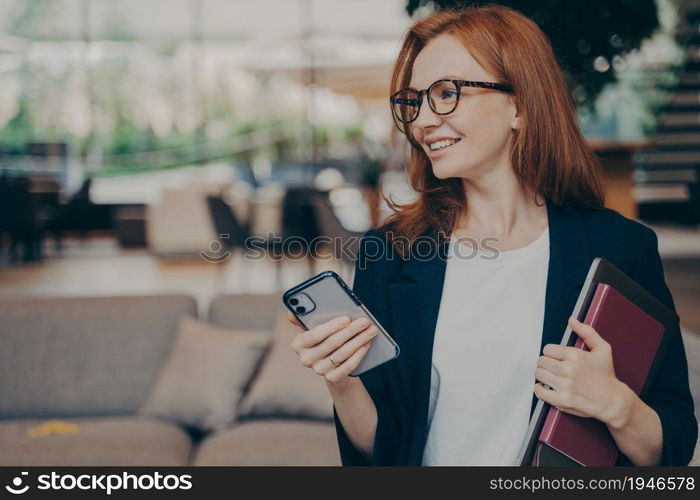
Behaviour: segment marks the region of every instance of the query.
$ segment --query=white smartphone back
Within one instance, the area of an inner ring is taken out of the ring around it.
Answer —
[[[400,351],[399,346],[395,342],[337,274],[332,271],[325,271],[286,291],[283,296],[283,300],[286,306],[308,330],[342,315],[346,315],[352,320],[362,317],[367,317],[378,329],[378,335],[372,339],[370,348],[358,366],[351,372],[350,376],[357,376],[381,364],[396,358]]]

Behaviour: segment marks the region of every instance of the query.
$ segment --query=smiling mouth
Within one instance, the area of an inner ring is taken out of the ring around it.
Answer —
[[[438,141],[429,145],[429,151],[434,152],[439,151],[447,148],[455,144],[462,139],[450,139],[446,140]]]

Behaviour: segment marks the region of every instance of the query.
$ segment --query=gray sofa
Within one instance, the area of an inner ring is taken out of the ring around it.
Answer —
[[[229,426],[210,433],[202,433],[167,420],[141,416],[139,411],[174,341],[180,319],[187,315],[197,317],[197,305],[194,298],[180,295],[74,298],[16,298],[0,300],[0,465],[145,465],[150,466],[191,465],[336,465],[340,464],[332,416],[332,406],[322,380],[302,367],[287,364],[284,373],[275,375],[285,383],[307,388],[313,409],[297,408],[293,412],[257,411],[254,406]],[[271,347],[251,379],[247,389],[254,386],[254,378],[265,371],[264,365],[274,350],[275,326],[280,327],[281,302],[278,296],[256,295],[231,295],[215,297],[204,320],[228,328],[258,330],[269,337]],[[294,355],[289,344],[277,347]],[[278,333],[280,340],[293,331]],[[268,387],[276,383],[274,377],[266,383]]]
[[[239,404],[238,418],[225,428],[205,434],[167,420],[140,416],[139,411],[171,348],[180,319],[186,315],[197,316],[197,305],[193,297],[178,295],[73,298],[30,298],[0,299],[0,465],[143,465],[148,466],[191,465],[340,465],[332,415],[332,403],[321,378],[299,364],[289,342],[296,330],[284,320],[280,297],[265,295],[231,295],[214,297],[203,319],[226,328],[255,330],[268,337],[270,347],[252,376]],[[700,416],[700,337],[684,333],[696,414]],[[692,465],[700,465],[700,441]],[[36,433],[48,424],[55,432]]]

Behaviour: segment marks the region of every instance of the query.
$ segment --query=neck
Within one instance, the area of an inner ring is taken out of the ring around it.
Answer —
[[[475,179],[463,179],[466,203],[466,207],[457,224],[456,231],[466,231],[480,233],[486,233],[496,236],[506,238],[512,235],[516,231],[527,230],[533,227],[546,227],[546,207],[543,197],[538,194],[535,201],[534,193],[521,185],[511,167],[507,166],[487,173]]]

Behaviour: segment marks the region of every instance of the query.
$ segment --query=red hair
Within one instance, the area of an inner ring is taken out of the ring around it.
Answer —
[[[418,54],[429,41],[440,34],[450,34],[459,39],[479,64],[496,77],[497,82],[511,85],[520,120],[520,129],[514,130],[510,156],[514,172],[523,186],[534,194],[540,194],[558,206],[568,199],[589,207],[602,208],[604,197],[600,163],[582,135],[577,119],[575,105],[563,73],[555,58],[550,42],[535,22],[515,10],[499,5],[487,5],[440,11],[412,25],[407,31],[391,78],[391,94],[409,86],[413,64]],[[406,130],[411,147],[409,177],[411,185],[420,194],[414,202],[401,205],[385,198],[393,212],[381,226],[391,230],[392,238],[398,236],[405,242],[412,242],[427,230],[437,236],[450,234],[459,216],[467,206],[461,178],[438,179],[433,173],[430,159]],[[399,253],[404,254],[404,246],[394,243]]]

